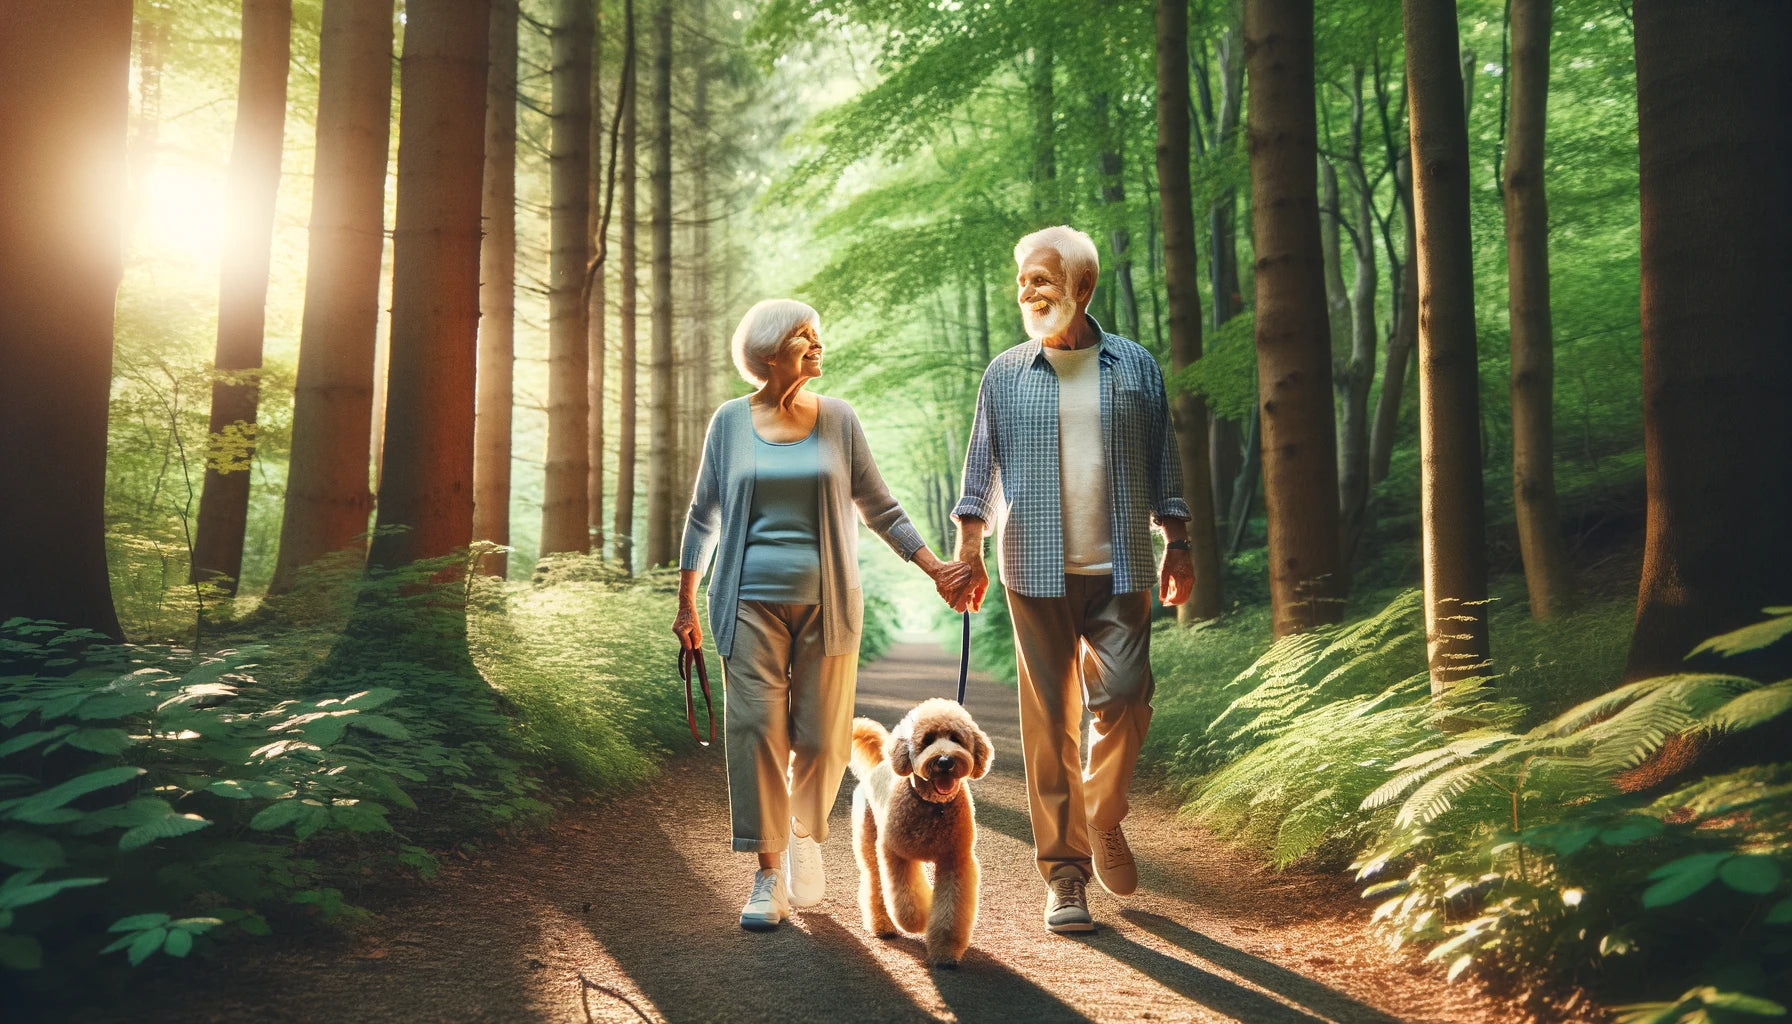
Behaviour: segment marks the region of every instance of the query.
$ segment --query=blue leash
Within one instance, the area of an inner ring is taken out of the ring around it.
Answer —
[[[961,654],[957,690],[957,702],[963,707],[967,690],[968,668],[971,639],[971,613],[967,610],[962,613],[962,631]]]

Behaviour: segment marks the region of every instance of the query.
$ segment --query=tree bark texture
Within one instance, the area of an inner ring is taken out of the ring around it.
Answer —
[[[691,442],[687,447],[686,472],[673,495],[670,517],[674,538],[679,537],[683,516],[700,464],[702,441],[714,408],[715,346],[713,318],[709,300],[711,264],[709,221],[711,213],[709,167],[710,123],[708,94],[712,67],[708,49],[700,49],[695,64],[695,82],[692,117],[693,141],[691,184],[695,208],[692,229],[693,290],[691,316],[694,361],[692,400],[686,413]]]
[[[671,248],[671,175],[672,171],[671,120],[672,5],[662,2],[655,11],[655,36],[653,69],[654,161],[650,179],[652,266],[650,395],[649,399],[650,437],[647,565],[658,566],[672,561],[672,479],[676,469],[676,383],[673,365]]]
[[[1418,354],[1419,362],[1422,542],[1428,657],[1433,692],[1441,693],[1454,682],[1488,672],[1487,592],[1472,253],[1469,219],[1469,169],[1462,75],[1457,65],[1458,35],[1454,0],[1404,0],[1404,16],[1418,256]]]
[[[464,549],[472,540],[472,486],[484,135],[490,0],[408,0],[402,59],[392,313],[383,462],[376,519],[381,532],[370,545],[370,565],[389,569]]]
[[[1125,201],[1123,150],[1124,128],[1116,114],[1117,105],[1108,94],[1101,94],[1097,99],[1104,142],[1099,158],[1103,203],[1120,219],[1109,232],[1113,257],[1110,276],[1114,283],[1115,326],[1122,335],[1136,341],[1139,337],[1139,312],[1132,272],[1132,259],[1130,251],[1130,234],[1124,224]]]
[[[364,553],[372,501],[370,428],[373,402],[374,352],[378,330],[392,90],[393,0],[328,0],[323,8],[315,159],[304,306],[294,403],[291,452],[278,557],[270,594],[291,589],[296,571],[326,555],[351,548]]]
[[[491,0],[489,77],[486,98],[482,217],[486,229],[481,246],[477,386],[475,430],[473,538],[504,546],[510,543],[509,509],[511,485],[515,313],[518,0]],[[499,551],[482,555],[477,568],[485,574],[504,578],[509,570],[507,552]]]
[[[253,457],[273,225],[283,143],[291,29],[291,0],[244,0],[242,7],[242,40],[234,137],[227,184],[229,210],[223,242],[217,341],[206,462],[190,576],[194,582],[214,581],[229,594],[237,591],[241,569]]]
[[[1251,0],[1245,6],[1245,57],[1250,83],[1247,135],[1252,181],[1256,305],[1255,340],[1258,356],[1262,470],[1267,511],[1273,630],[1277,637],[1339,620],[1337,486],[1326,300],[1315,172],[1317,151],[1314,87],[1313,6],[1310,0]]]
[[[619,141],[620,150],[619,307],[620,352],[619,357],[617,481],[613,530],[614,556],[625,572],[633,572],[634,516],[637,427],[637,301],[638,297],[637,190],[638,173],[636,147],[638,100],[636,64],[631,56],[625,56],[623,75],[625,80],[618,86],[625,91]],[[637,45],[632,0],[625,6],[625,50],[632,56]]]
[[[1351,185],[1355,229],[1350,235],[1354,269],[1347,300],[1350,312],[1348,346],[1334,361],[1334,389],[1339,407],[1338,457],[1340,513],[1340,564],[1346,579],[1367,524],[1370,450],[1369,398],[1374,376],[1377,326],[1375,316],[1378,277],[1375,254],[1376,220],[1372,202],[1373,192],[1364,166],[1362,77],[1360,68],[1353,70],[1352,107],[1347,158],[1343,163]],[[1339,202],[1340,224],[1348,223]]]
[[[1211,323],[1216,331],[1244,308],[1238,270],[1236,239],[1236,189],[1227,188],[1216,196],[1208,212],[1211,257],[1209,267],[1213,304]],[[1220,161],[1235,150],[1243,86],[1242,7],[1235,0],[1227,6],[1230,23],[1221,36],[1218,47],[1221,93],[1214,131],[1215,161]],[[1236,421],[1215,417],[1210,422],[1210,456],[1216,517],[1229,531],[1239,476],[1245,465],[1243,430]],[[1254,474],[1246,485],[1255,488]]]
[[[132,6],[127,0],[75,0],[59,3],[0,4],[0,123],[7,127],[0,154],[0,301],[0,480],[0,532],[14,540],[6,572],[0,575],[0,622],[18,616],[55,620],[121,638],[107,571],[104,502],[114,303],[122,272]]]
[[[1786,525],[1792,499],[1792,249],[1787,245],[1792,219],[1792,90],[1782,49],[1792,30],[1792,8],[1775,0],[1737,0],[1691,5],[1645,0],[1635,6],[1641,216],[1642,360],[1648,516],[1637,616],[1627,672],[1631,679],[1684,670],[1738,672],[1768,681],[1792,675],[1792,646],[1784,641],[1747,657],[1682,659],[1704,639],[1761,620],[1763,607],[1792,605],[1792,532]]]
[[[603,555],[605,543],[604,495],[607,313],[606,278],[609,264],[606,240],[608,229],[603,207],[608,191],[604,170],[610,123],[603,97],[602,58],[604,30],[603,12],[599,3],[594,28],[592,51],[590,146],[591,153],[588,198],[589,233],[595,253],[604,251],[605,262],[591,277],[590,298],[587,310],[587,402],[589,421],[587,444],[587,518],[590,550]],[[606,158],[615,160],[613,151]]]
[[[547,438],[540,546],[541,554],[589,551],[589,442],[588,316],[583,284],[590,255],[589,225],[592,17],[590,0],[557,0],[552,40],[550,139],[550,252]]]
[[[1190,174],[1188,54],[1187,50],[1188,0],[1156,0],[1157,139],[1155,152],[1163,229],[1172,373],[1179,373],[1201,356],[1201,316]],[[1196,588],[1189,600],[1178,608],[1178,620],[1185,623],[1220,615],[1222,574],[1211,502],[1202,499],[1211,493],[1207,437],[1207,412],[1204,397],[1191,390],[1179,388],[1172,401],[1172,414],[1182,465],[1183,485],[1191,515],[1188,530]]]
[[[1552,0],[1510,0],[1509,120],[1503,186],[1508,261],[1514,507],[1531,613],[1536,618],[1549,618],[1561,609],[1571,586],[1560,525],[1553,462],[1553,343],[1551,322],[1544,151]]]

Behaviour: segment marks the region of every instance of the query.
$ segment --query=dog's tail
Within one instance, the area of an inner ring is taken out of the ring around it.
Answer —
[[[861,781],[865,780],[874,768],[884,760],[886,743],[888,734],[883,726],[868,718],[860,717],[853,720],[851,768],[855,777]]]

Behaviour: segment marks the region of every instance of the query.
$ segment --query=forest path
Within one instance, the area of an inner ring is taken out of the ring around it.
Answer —
[[[263,950],[232,950],[219,965],[190,964],[151,983],[130,1006],[82,1019],[217,1021],[746,1022],[1003,1021],[1486,1022],[1519,1020],[1526,1015],[1377,942],[1367,932],[1367,908],[1340,876],[1268,872],[1177,815],[1175,802],[1160,792],[1138,792],[1126,827],[1140,865],[1141,889],[1122,901],[1090,885],[1098,933],[1076,938],[1048,935],[1040,922],[1044,890],[1033,863],[1013,689],[973,676],[967,705],[996,744],[993,771],[975,785],[983,891],[972,947],[957,971],[929,971],[918,939],[878,940],[859,924],[850,836],[850,774],[841,790],[824,850],[829,898],[769,935],[743,932],[736,924],[751,872],[749,857],[730,852],[723,758],[718,748],[674,759],[657,780],[628,794],[569,807],[545,830],[448,863],[433,884],[396,901],[356,934],[330,939],[275,938]],[[858,711],[891,725],[921,698],[951,693],[957,660],[931,644],[901,644],[860,674]]]

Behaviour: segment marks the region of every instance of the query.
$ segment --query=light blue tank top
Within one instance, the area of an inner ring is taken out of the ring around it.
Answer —
[[[781,444],[769,442],[754,434],[755,476],[747,529],[739,591],[739,599],[798,604],[820,604],[820,568],[818,530],[819,502],[819,442],[816,430],[800,441]]]

